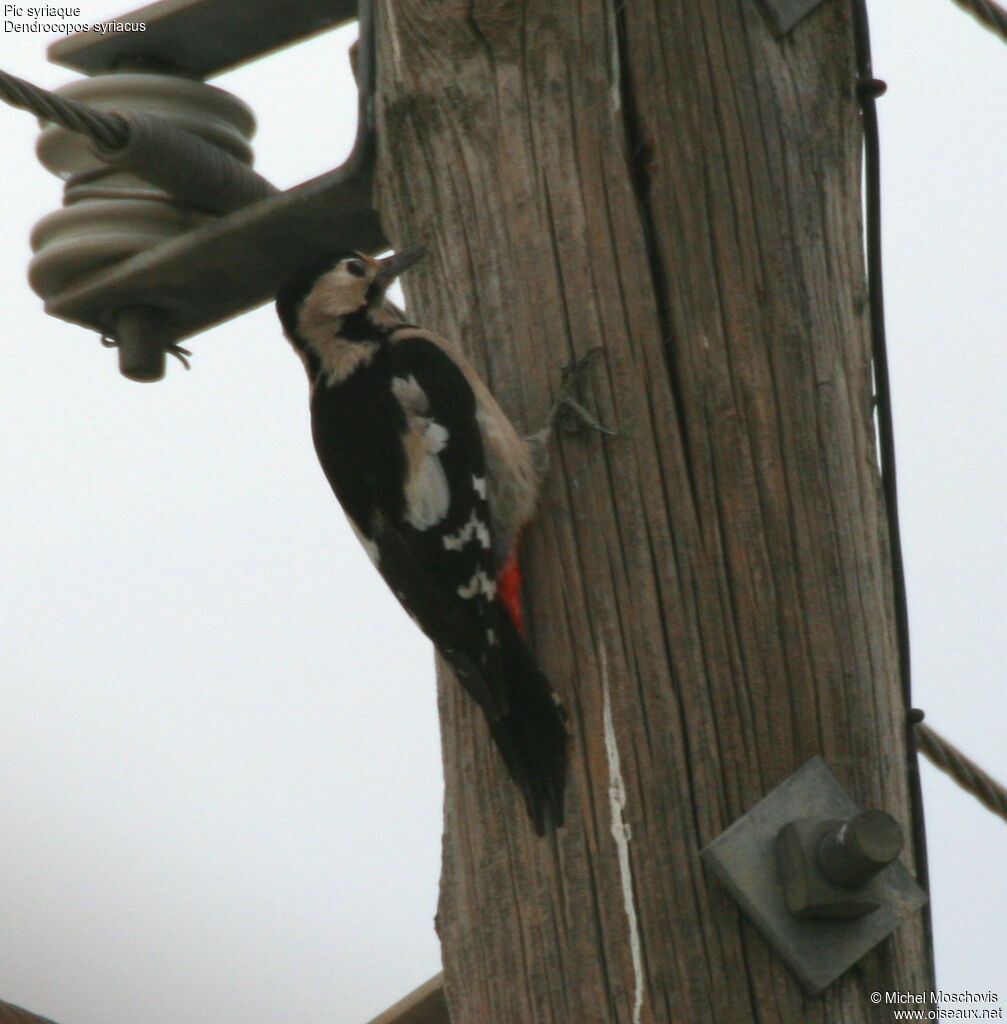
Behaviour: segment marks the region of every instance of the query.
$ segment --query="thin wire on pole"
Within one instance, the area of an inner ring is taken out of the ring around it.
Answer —
[[[853,24],[858,77],[857,92],[861,107],[864,142],[866,254],[872,358],[875,388],[879,458],[890,554],[898,666],[904,701],[907,768],[912,815],[913,856],[919,881],[924,889],[930,888],[923,801],[916,742],[913,734],[911,656],[907,594],[899,517],[894,432],[884,308],[881,217],[880,146],[876,100],[885,90],[885,84],[874,77],[866,0],[852,0]],[[929,903],[922,908],[931,977],[934,973],[932,920]]]

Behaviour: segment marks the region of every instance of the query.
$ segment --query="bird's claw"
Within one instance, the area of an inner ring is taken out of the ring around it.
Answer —
[[[604,426],[582,405],[571,396],[567,395],[562,397],[558,400],[555,420],[561,428],[570,433],[579,433],[585,428],[592,429],[607,436],[613,437],[618,436],[617,432]]]
[[[583,374],[594,356],[602,352],[602,347],[596,346],[580,356],[563,364],[561,368],[562,375],[560,393],[552,408],[549,419],[549,426],[558,426],[567,432],[577,433],[587,428],[612,437],[617,436],[617,432],[602,425],[574,396],[578,392]]]

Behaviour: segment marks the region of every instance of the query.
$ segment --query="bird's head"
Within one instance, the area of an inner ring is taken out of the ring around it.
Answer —
[[[396,278],[425,255],[426,247],[416,245],[378,260],[355,251],[346,251],[316,261],[302,268],[280,288],[276,301],[277,311],[287,337],[300,349],[313,345],[316,338],[328,340],[340,335],[351,318],[355,320],[371,317],[384,307],[386,290]]]

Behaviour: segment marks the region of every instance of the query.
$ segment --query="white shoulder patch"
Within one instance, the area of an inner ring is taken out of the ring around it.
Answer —
[[[447,514],[450,503],[450,492],[439,454],[448,444],[449,430],[429,417],[429,399],[413,375],[406,378],[397,377],[392,379],[391,390],[405,412],[406,428],[403,438],[407,474],[404,486],[406,503],[405,520],[417,530],[426,530],[443,520]]]
[[[428,397],[412,374],[406,378],[398,377],[392,378],[391,385],[391,390],[407,414],[420,415],[427,413],[429,409],[429,401]]]

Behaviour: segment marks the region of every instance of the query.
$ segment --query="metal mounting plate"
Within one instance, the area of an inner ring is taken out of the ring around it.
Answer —
[[[760,0],[761,4],[773,25],[774,31],[778,36],[786,34],[814,9],[819,6],[822,0]]]
[[[49,298],[44,307],[49,314],[103,333],[114,330],[114,315],[122,306],[153,306],[169,316],[176,339],[181,340],[271,299],[293,268],[340,248],[353,248],[374,253],[388,247],[371,204],[370,176],[343,167],[203,226],[121,262]]]
[[[285,0],[280,6],[271,0],[160,0],[109,21],[145,23],[145,31],[99,33],[94,31],[72,35],[51,45],[47,51],[49,61],[91,74],[114,70],[133,59],[163,61],[185,73],[204,79],[294,42],[357,18],[357,0]]]
[[[928,899],[906,868],[897,860],[875,877],[884,902],[879,910],[852,921],[825,921],[794,918],[786,908],[782,884],[778,875],[775,842],[781,827],[800,818],[847,818],[861,811],[823,760],[815,756],[701,851],[703,861],[712,869],[810,993],[820,993],[893,930],[903,918],[919,909]]]

